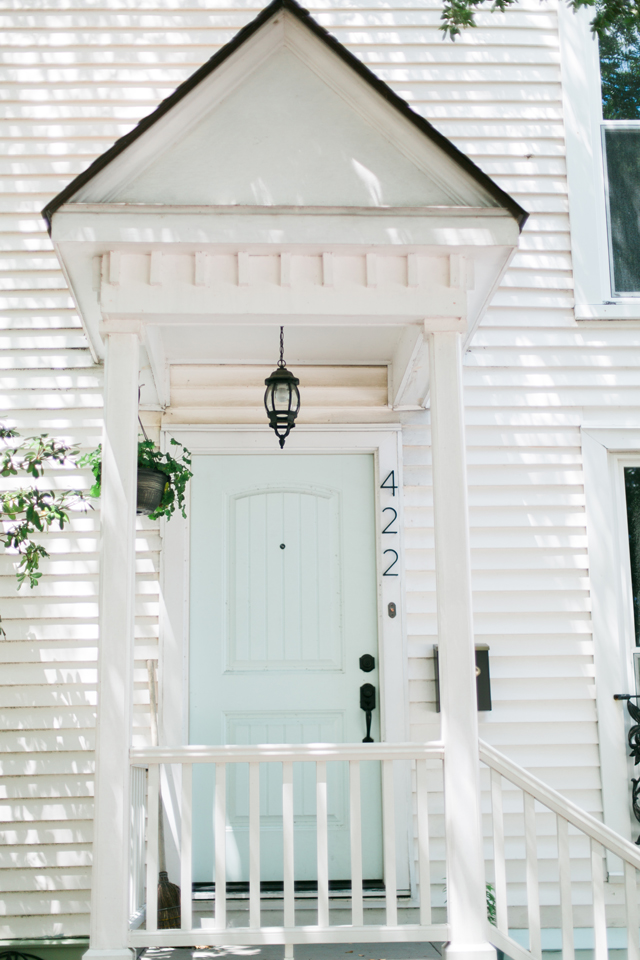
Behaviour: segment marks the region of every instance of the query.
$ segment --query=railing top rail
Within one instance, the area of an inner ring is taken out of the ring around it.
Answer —
[[[554,812],[563,817],[574,826],[634,867],[640,870],[640,852],[636,846],[527,771],[516,764],[493,747],[481,740],[480,745],[480,760]]]
[[[425,743],[319,744],[278,744],[210,746],[206,745],[190,745],[170,747],[135,747],[130,750],[131,765],[162,763],[261,762],[301,762],[319,760],[329,761],[415,759],[443,759],[445,749],[440,741]]]

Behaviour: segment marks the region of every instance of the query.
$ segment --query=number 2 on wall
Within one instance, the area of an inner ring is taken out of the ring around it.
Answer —
[[[383,573],[383,576],[390,576],[395,577],[399,574],[390,572],[395,565],[398,561],[399,557],[397,552],[393,549],[390,548],[383,551],[384,554],[393,553],[395,558]]]
[[[385,507],[382,512],[392,511],[394,515],[389,521],[386,526],[382,531],[382,534],[397,534],[398,531],[389,529],[394,523],[397,518],[397,512],[394,508],[390,507]]]

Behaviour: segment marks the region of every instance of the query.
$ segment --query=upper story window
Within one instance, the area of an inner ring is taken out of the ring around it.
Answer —
[[[640,297],[640,35],[637,30],[629,28],[612,32],[599,43],[603,110],[602,136],[609,243],[609,259],[612,297]]]
[[[603,141],[609,241],[609,253],[612,296],[617,297],[640,296],[640,120],[633,125],[622,120],[611,123],[603,122]]]

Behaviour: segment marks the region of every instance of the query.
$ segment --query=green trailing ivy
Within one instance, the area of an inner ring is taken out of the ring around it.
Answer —
[[[160,506],[148,516],[154,520],[164,515],[169,520],[177,508],[186,519],[185,504],[185,495],[187,483],[192,478],[191,465],[191,453],[172,437],[169,444],[180,449],[174,458],[170,452],[162,453],[151,440],[146,438],[138,442],[138,467],[157,471],[166,475],[167,480]],[[78,462],[80,466],[87,466],[91,469],[95,481],[89,493],[90,497],[98,498],[101,493],[102,445],[81,458]]]
[[[20,557],[16,572],[18,587],[27,581],[33,589],[42,575],[39,569],[40,561],[48,556],[46,548],[33,537],[43,533],[56,523],[61,530],[69,520],[68,512],[69,506],[85,503],[84,495],[78,490],[49,490],[34,486],[20,486],[0,492],[0,517],[5,527],[0,534],[0,541],[8,550],[15,551]],[[43,476],[46,468],[52,466],[66,467],[77,466],[78,450],[44,434],[34,437],[18,439],[19,435],[15,430],[0,426],[0,473],[3,478],[26,477],[36,481]]]

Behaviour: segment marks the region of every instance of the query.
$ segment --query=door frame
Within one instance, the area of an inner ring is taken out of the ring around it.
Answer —
[[[595,692],[597,715],[604,822],[622,836],[632,841],[633,824],[628,783],[631,773],[627,753],[626,734],[627,720],[625,703],[612,700],[615,693],[633,692],[635,683],[631,655],[634,648],[633,609],[631,605],[630,575],[626,537],[626,517],[623,467],[637,462],[640,454],[640,430],[635,426],[619,425],[585,424],[582,429],[582,445],[588,552],[588,565],[594,650]],[[608,882],[620,883],[623,879],[623,868],[619,858],[607,853]]]
[[[376,551],[380,722],[381,740],[388,742],[405,742],[409,740],[408,672],[404,577],[402,470],[402,428],[400,424],[370,425],[298,425],[281,454],[285,456],[324,454],[372,454],[374,458],[376,520],[375,525]],[[185,518],[176,512],[170,522],[161,521],[162,548],[161,552],[159,638],[159,731],[161,745],[174,746],[187,744],[189,707],[190,493],[187,489]],[[235,425],[168,425],[161,430],[161,447],[167,449],[171,437],[182,443],[195,455],[272,455],[278,452],[273,433],[267,426]],[[408,769],[405,776],[398,771],[395,780],[396,838],[406,837],[406,846],[398,841],[398,889],[415,890],[412,837],[411,784]],[[397,536],[398,576],[382,576],[390,561],[384,556],[382,513],[392,495],[379,487],[392,470],[398,490],[392,502],[397,512]],[[395,603],[397,614],[392,619],[387,612],[389,603]],[[167,683],[166,678],[181,677],[181,683]],[[169,832],[175,835],[178,830],[170,825]]]

